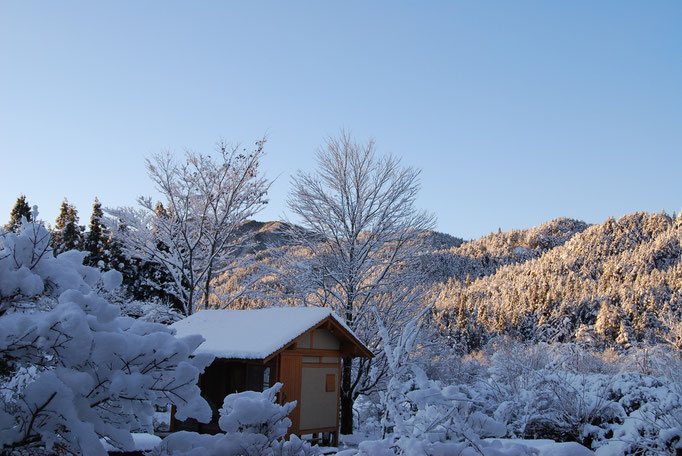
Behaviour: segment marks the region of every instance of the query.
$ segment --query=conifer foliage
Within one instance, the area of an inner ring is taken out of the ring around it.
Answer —
[[[59,214],[55,220],[55,226],[52,235],[52,245],[55,255],[67,251],[83,248],[83,228],[78,225],[79,220],[77,211],[74,205],[68,203],[68,200],[65,198],[61,205]]]
[[[86,260],[88,265],[103,267],[106,265],[107,261],[106,255],[108,251],[107,244],[111,242],[110,234],[103,223],[103,213],[101,204],[97,198],[95,198],[85,243],[85,249],[90,253]]]
[[[25,217],[28,221],[32,221],[31,209],[28,203],[25,195],[21,194],[17,199],[11,211],[10,216],[10,221],[6,224],[4,228],[8,231],[13,232],[18,232],[21,226],[22,221],[22,217]]]

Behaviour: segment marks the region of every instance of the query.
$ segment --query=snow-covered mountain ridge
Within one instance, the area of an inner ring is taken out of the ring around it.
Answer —
[[[671,217],[664,213],[636,213],[589,227],[581,222],[558,220],[544,225],[566,226],[572,224],[573,229],[554,230],[558,235],[529,236],[531,230],[489,236],[473,243],[468,243],[451,253],[469,258],[478,258],[482,267],[474,267],[469,270],[452,269],[449,280],[435,288],[441,329],[459,337],[466,350],[474,349],[496,334],[511,334],[526,340],[553,342],[579,342],[600,348],[644,343],[670,336],[670,322],[679,319],[682,288],[682,219]],[[537,239],[539,243],[529,243],[527,239]],[[509,242],[515,237],[521,242]]]
[[[510,334],[523,340],[578,342],[601,348],[609,346],[625,347],[631,344],[660,339],[662,329],[670,319],[679,318],[682,289],[682,220],[663,213],[640,212],[592,225],[575,219],[559,218],[529,229],[494,233],[469,242],[447,234],[431,231],[424,233],[422,263],[436,303],[438,330],[461,342],[463,352],[479,348],[495,335]],[[291,227],[281,222],[263,222],[249,221],[243,227],[250,232],[260,261],[267,261],[269,249],[288,248],[290,243],[285,230]]]

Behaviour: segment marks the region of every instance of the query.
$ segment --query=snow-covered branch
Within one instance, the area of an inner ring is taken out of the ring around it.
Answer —
[[[131,430],[150,428],[154,403],[163,398],[176,405],[178,417],[193,417],[205,422],[211,419],[211,411],[196,385],[199,375],[212,360],[210,356],[190,356],[202,340],[200,336],[178,339],[167,326],[120,316],[119,307],[108,302],[96,288],[111,289],[120,285],[121,275],[114,270],[101,275],[98,270],[82,264],[86,252],[68,251],[57,256],[45,255],[44,243],[49,244],[49,235],[43,226],[25,221],[20,234],[10,233],[5,237],[0,262],[0,295],[5,311],[0,318],[0,357],[4,364],[0,381],[0,390],[5,391],[0,398],[0,448],[51,448],[56,445],[78,454],[105,454],[100,437],[123,450],[132,449]],[[47,302],[45,308],[26,309],[15,304],[28,301]],[[9,381],[14,386],[5,388]]]
[[[253,151],[221,142],[217,146],[216,157],[188,152],[183,162],[170,153],[158,154],[147,160],[147,172],[165,199],[165,206],[160,203],[154,206],[150,198],[139,198],[139,209],[127,207],[107,210],[109,224],[123,244],[124,251],[128,256],[138,258],[158,264],[170,277],[171,293],[180,300],[186,315],[192,314],[200,305],[207,306],[213,290],[214,279],[228,267],[247,242],[239,227],[267,204],[266,194],[271,183],[259,174],[259,166],[264,154],[265,139],[258,141]]]

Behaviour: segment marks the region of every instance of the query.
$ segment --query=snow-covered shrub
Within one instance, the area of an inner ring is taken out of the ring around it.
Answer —
[[[282,387],[280,382],[262,392],[248,391],[237,394],[232,394],[225,397],[223,406],[220,410],[219,427],[228,434],[242,433],[257,436],[259,442],[262,442],[263,447],[269,446],[272,442],[286,434],[287,429],[291,424],[290,419],[286,417],[292,412],[296,405],[296,401],[290,402],[282,406],[276,403],[276,395]]]
[[[179,313],[172,308],[169,304],[162,302],[157,298],[153,298],[148,301],[139,301],[135,300],[131,301],[123,299],[118,302],[121,308],[121,312],[126,315],[145,321],[165,324],[169,325],[183,318]]]
[[[618,359],[611,356],[604,357],[588,352],[573,344],[521,344],[508,340],[489,351],[490,359],[480,361],[488,366],[487,374],[467,386],[478,391],[477,402],[484,404],[483,411],[507,425],[508,437],[544,438],[559,441],[576,441],[605,455],[677,454],[682,448],[682,389],[679,382],[681,362],[676,355],[657,347],[645,350],[635,349]],[[617,373],[618,368],[627,371]]]
[[[360,454],[423,454],[427,455],[446,454],[459,454],[472,449],[480,453],[481,437],[501,437],[507,433],[504,425],[481,412],[468,387],[456,385],[443,387],[441,383],[428,378],[425,372],[411,360],[422,320],[418,316],[405,327],[393,345],[376,311],[375,316],[379,324],[379,333],[384,342],[383,349],[388,363],[389,375],[386,390],[380,393],[382,405],[384,409],[382,420],[383,435],[381,440],[363,443],[359,446]]]
[[[153,418],[153,429],[155,433],[164,433],[170,431],[171,413],[171,407],[167,405],[160,405],[156,404],[155,407],[155,412]]]
[[[380,435],[382,430],[381,423],[381,419],[383,415],[383,410],[379,398],[379,392],[375,392],[369,395],[363,395],[359,396],[355,403],[353,408],[356,418],[356,422],[359,426],[358,431],[371,435]]]
[[[657,454],[676,455],[682,453],[682,396],[677,393],[667,378],[658,378],[634,372],[628,372],[615,375],[609,390],[610,398],[620,406],[622,420],[609,424],[607,436],[593,443],[593,447],[601,450],[600,454]]]
[[[488,446],[491,441],[482,437],[503,435],[508,438],[552,439],[558,442],[576,442],[605,456],[682,454],[682,360],[678,352],[668,346],[634,347],[625,352],[607,351],[599,354],[572,343],[521,343],[510,338],[501,337],[493,340],[480,351],[457,360],[447,353],[442,356],[453,360],[452,366],[415,359],[410,339],[403,337],[414,328],[406,327],[403,336],[395,346],[387,344],[385,348],[391,371],[382,403],[384,410],[383,439],[361,443],[359,454],[430,454],[478,451],[488,455],[498,451]],[[439,381],[429,378],[424,372],[435,373]],[[422,372],[416,365],[427,367]]]
[[[212,360],[210,356],[189,357],[202,340],[200,336],[177,339],[167,326],[120,316],[120,309],[103,298],[97,288],[111,288],[120,284],[120,274],[111,271],[105,274],[82,264],[86,252],[68,251],[54,257],[51,250],[49,233],[40,224],[24,222],[19,234],[9,233],[4,236],[0,253],[0,358],[4,364],[0,383],[0,447],[3,452],[58,449],[77,454],[106,454],[100,438],[122,450],[132,449],[133,443],[130,430],[151,428],[154,403],[162,397],[176,405],[178,419],[193,417],[206,422],[212,417],[210,407],[201,397],[196,383],[199,375]]]
[[[493,417],[508,424],[510,435],[515,437],[546,438],[565,441],[570,440],[588,444],[597,436],[592,435],[601,423],[614,421],[619,416],[618,409],[608,398],[608,388],[611,377],[606,375],[584,373],[579,360],[583,358],[593,360],[586,355],[575,353],[570,346],[560,351],[553,351],[548,344],[527,345],[509,341],[498,345],[490,360],[488,387],[494,408]]]
[[[175,456],[201,456],[205,455],[238,456],[303,456],[319,454],[316,448],[292,435],[288,441],[282,440],[292,422],[287,416],[292,412],[296,405],[296,401],[280,405],[276,403],[276,395],[282,387],[281,382],[262,392],[248,391],[227,395],[220,411],[219,425],[224,434],[207,435],[183,431],[172,434],[164,439],[159,449],[160,454]]]
[[[602,360],[574,345],[522,344],[508,339],[492,345],[488,377],[485,382],[488,408],[495,418],[507,424],[510,437],[546,438],[562,441],[577,441],[588,446],[593,440],[603,438],[608,431],[608,424],[622,419],[623,415],[618,406],[609,397],[610,375],[593,373],[593,370],[601,371],[606,369]]]

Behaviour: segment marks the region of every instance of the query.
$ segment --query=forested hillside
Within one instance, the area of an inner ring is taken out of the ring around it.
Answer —
[[[551,342],[567,342],[576,341],[599,348],[614,345],[624,347],[669,336],[666,322],[679,315],[682,290],[682,224],[679,217],[673,218],[664,213],[658,214],[637,213],[588,227],[584,223],[564,219],[551,222],[530,230],[494,234],[449,251],[436,253],[446,267],[438,273],[452,276],[436,288],[437,318],[441,330],[464,351],[478,348],[494,335],[511,334],[525,340]]]
[[[627,347],[673,337],[670,333],[671,322],[678,321],[682,291],[682,225],[680,218],[662,214],[638,213],[591,226],[582,221],[560,218],[529,229],[494,233],[476,240],[466,242],[446,234],[430,231],[421,236],[422,245],[421,266],[436,304],[434,318],[436,329],[461,353],[479,349],[495,336],[510,335],[523,341],[542,342],[577,342],[588,348]],[[267,273],[288,267],[278,263],[276,251],[293,249],[287,231],[291,226],[277,222],[248,222],[244,228],[252,233],[254,260],[247,269],[233,270],[218,280],[217,293],[224,296],[237,295],[247,286],[258,293],[234,301],[235,307],[248,307],[272,304],[272,292],[254,287],[254,281],[279,287],[296,285],[283,283],[280,276]]]
[[[444,282],[452,278],[461,282],[469,282],[476,279],[493,274],[501,267],[507,265],[521,263],[540,256],[545,252],[555,247],[562,245],[574,235],[586,229],[588,225],[583,222],[564,218],[560,218],[527,230],[513,230],[502,233],[491,234],[474,241],[457,243],[448,249],[441,249],[427,253],[423,257],[423,263],[428,275],[435,282]]]

